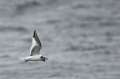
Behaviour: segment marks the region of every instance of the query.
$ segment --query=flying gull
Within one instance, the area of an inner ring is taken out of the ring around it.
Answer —
[[[40,54],[40,51],[42,47],[41,43],[38,36],[36,32],[36,31],[35,29],[33,34],[32,41],[32,45],[30,51],[30,56],[29,56],[25,58],[24,57],[25,62],[30,61],[41,61],[46,62],[44,61],[48,60],[48,58],[43,56],[43,55]]]

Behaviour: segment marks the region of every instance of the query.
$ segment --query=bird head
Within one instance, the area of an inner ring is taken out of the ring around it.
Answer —
[[[48,60],[48,58],[43,56],[39,57],[41,58],[41,61],[46,62],[44,61]]]

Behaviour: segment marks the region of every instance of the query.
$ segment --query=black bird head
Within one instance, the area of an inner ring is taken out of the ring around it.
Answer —
[[[43,56],[39,57],[41,58],[41,61],[46,62],[44,61],[48,60],[48,58]]]

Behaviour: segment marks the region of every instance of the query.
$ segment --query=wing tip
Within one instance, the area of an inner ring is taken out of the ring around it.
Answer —
[[[33,35],[34,38],[36,35],[36,30],[35,28]]]
[[[34,30],[33,37],[37,43],[41,46],[41,43],[36,31],[37,30]]]

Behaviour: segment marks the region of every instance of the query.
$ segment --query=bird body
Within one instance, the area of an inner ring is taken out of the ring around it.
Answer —
[[[41,57],[40,59],[41,55],[35,55],[33,56],[29,56],[25,58],[25,61],[41,61]]]
[[[45,62],[48,58],[45,57],[40,54],[40,51],[42,47],[41,43],[38,36],[36,32],[36,31],[35,29],[33,34],[32,41],[32,45],[30,51],[30,56],[29,56],[23,59],[27,62],[28,61],[41,61]]]

